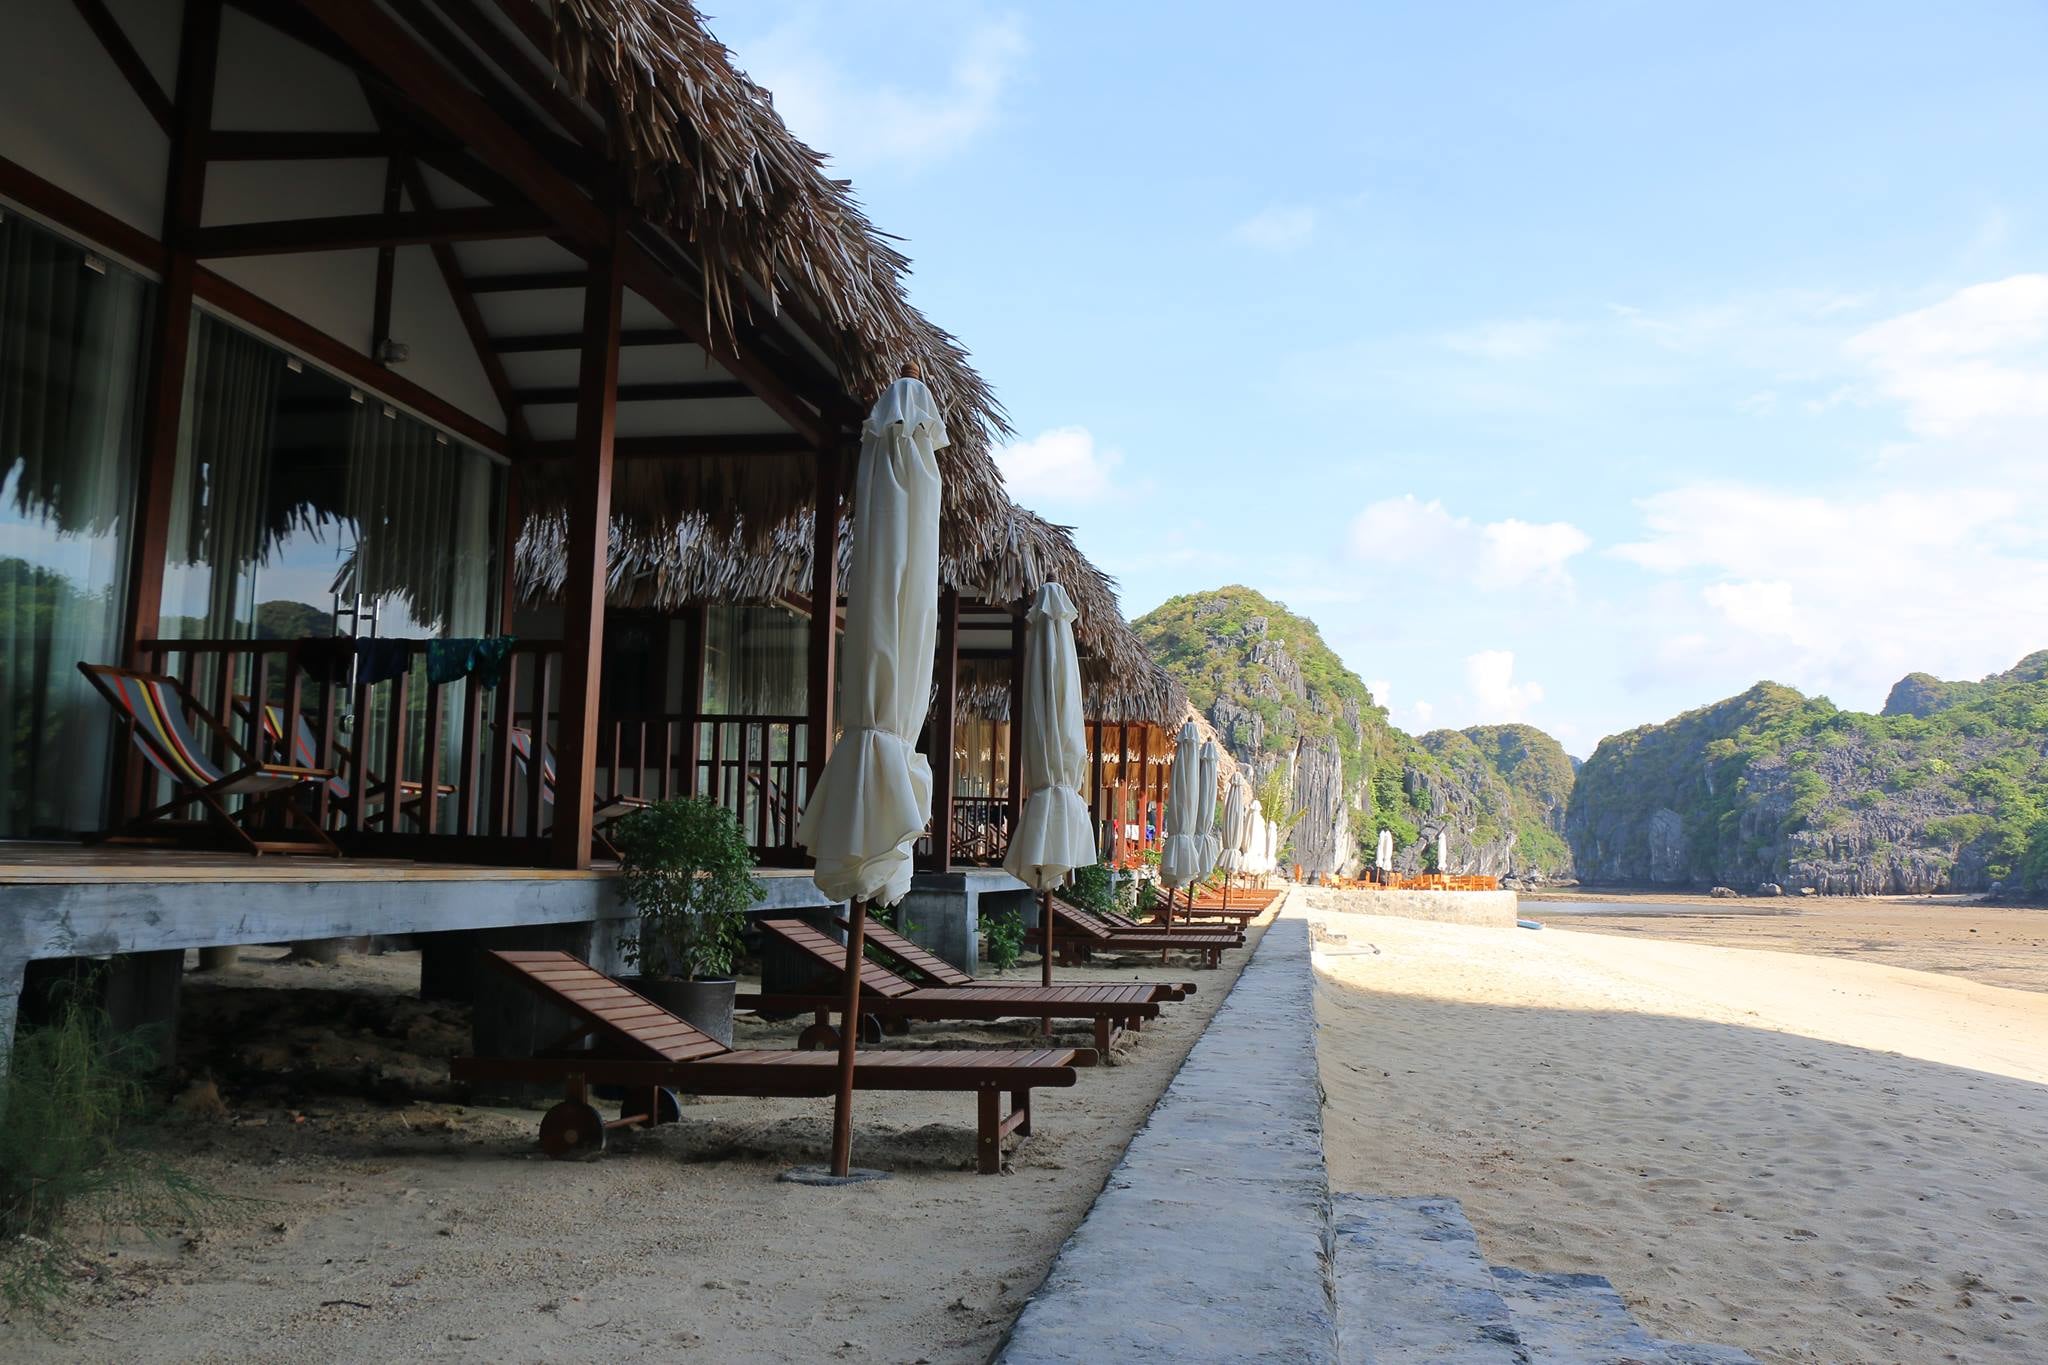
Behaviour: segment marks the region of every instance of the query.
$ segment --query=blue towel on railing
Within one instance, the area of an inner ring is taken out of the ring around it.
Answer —
[[[356,682],[360,685],[370,685],[396,678],[406,673],[410,669],[414,642],[409,640],[379,639],[357,639],[356,644],[357,673]]]

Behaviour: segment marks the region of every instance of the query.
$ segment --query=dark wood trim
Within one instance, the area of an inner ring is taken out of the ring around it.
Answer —
[[[801,437],[787,432],[760,433],[698,434],[617,438],[614,443],[617,458],[624,460],[705,458],[748,456],[796,456],[814,453]],[[568,459],[574,453],[574,442],[565,440],[532,441],[525,454],[531,459]]]
[[[1024,795],[1021,777],[1022,747],[1022,718],[1027,640],[1027,617],[1028,599],[1020,599],[1013,608],[1011,627],[1011,674],[1009,692],[1009,706],[1006,803],[1010,831],[1014,834],[1020,821]]]
[[[194,271],[193,295],[228,315],[270,335],[290,349],[381,396],[408,407],[475,446],[501,455],[509,452],[505,435],[431,392],[379,365],[362,353],[236,284],[201,267]],[[168,254],[160,241],[0,156],[0,195],[70,234],[115,253],[164,279]]]
[[[194,255],[209,258],[351,250],[463,240],[499,240],[547,235],[549,224],[533,210],[479,207],[238,223],[201,228],[191,235]]]
[[[699,757],[701,750],[700,728],[704,715],[704,699],[708,653],[708,605],[698,601],[686,608],[687,630],[684,705],[688,718],[682,733],[688,754],[684,768],[683,795],[693,796],[700,795]],[[811,780],[815,783],[818,770],[812,769]]]
[[[280,308],[231,281],[201,269],[195,282],[198,297],[253,327],[274,336],[282,345],[394,402],[410,408],[469,443],[496,454],[511,454],[505,435],[474,416]]]
[[[378,246],[374,287],[372,326],[368,354],[383,364],[383,349],[390,336],[392,297],[395,280],[396,245],[385,244]],[[388,219],[397,218],[402,206],[403,170],[400,157],[394,156],[386,164],[381,214]]]
[[[558,738],[558,774],[554,804],[553,851],[555,866],[586,869],[590,862],[607,576],[623,278],[617,253],[596,257],[585,299],[584,330],[587,339],[578,368],[580,387],[573,462],[575,480],[569,515],[563,634],[565,646]]]
[[[91,29],[125,80],[152,118],[165,133],[172,133],[175,115],[173,102],[102,0],[73,0],[75,7]]]
[[[536,353],[580,350],[583,340],[580,334],[572,332],[503,335],[493,339],[493,347],[503,353]],[[519,282],[504,287],[508,289],[585,288],[589,273],[580,270],[524,276],[498,277]],[[619,343],[624,347],[697,344],[690,335],[677,328],[624,330]],[[472,289],[484,285],[490,277],[472,280]]]
[[[930,865],[934,871],[946,871],[950,865],[954,831],[954,753],[957,722],[959,599],[957,589],[945,588],[939,594],[934,690],[936,705],[930,728],[931,743],[928,755],[932,770],[933,786]]]
[[[553,69],[538,63],[512,35],[482,12],[474,0],[437,0],[438,7],[476,47],[563,131],[592,152],[602,155],[607,151],[607,137],[602,123],[585,109],[566,91]],[[537,50],[543,54],[551,52],[551,46],[543,44]]]
[[[580,268],[552,271],[516,272],[468,277],[470,290],[476,294],[549,290],[584,289],[588,280],[588,272]],[[630,333],[622,333],[622,344],[630,344],[625,339]]]
[[[208,135],[207,156],[210,161],[278,161],[388,158],[403,149],[383,132],[262,130],[215,130]]]
[[[752,390],[737,380],[722,381],[689,381],[621,385],[618,391],[618,402],[691,401],[752,398]],[[515,402],[533,406],[571,404],[578,401],[578,389],[568,386],[517,388],[512,395]]]
[[[834,704],[835,697],[838,601],[840,593],[838,574],[838,528],[840,520],[841,462],[844,457],[839,450],[822,450],[814,456],[814,513],[810,623],[807,660],[807,758],[813,791],[821,779],[830,754],[835,723]]]

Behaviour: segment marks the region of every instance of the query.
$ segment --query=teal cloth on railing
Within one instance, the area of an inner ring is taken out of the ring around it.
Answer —
[[[485,690],[494,689],[502,679],[505,666],[517,637],[508,635],[476,638],[461,637],[428,641],[427,672],[430,683],[445,684],[472,677]]]

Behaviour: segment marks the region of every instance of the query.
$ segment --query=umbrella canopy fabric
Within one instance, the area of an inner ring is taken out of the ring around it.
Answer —
[[[1262,801],[1254,797],[1250,805],[1242,848],[1243,864],[1240,870],[1256,874],[1265,872],[1264,860],[1265,826]]]
[[[1217,787],[1220,753],[1215,741],[1206,741],[1201,745],[1199,775],[1195,795],[1196,824],[1195,832],[1201,842],[1202,869],[1198,876],[1205,877],[1216,869],[1221,855],[1221,840],[1215,832]]]
[[[1267,832],[1266,853],[1267,870],[1271,872],[1280,868],[1281,831],[1277,820],[1269,819]]]
[[[1087,776],[1087,754],[1078,657],[1072,628],[1077,611],[1061,584],[1048,582],[1040,586],[1028,616],[1021,735],[1021,774],[1028,794],[1004,859],[1004,869],[1037,891],[1048,891],[1060,885],[1074,868],[1094,864],[1096,855],[1091,819],[1079,791]]]
[[[1392,836],[1390,831],[1383,829],[1379,833],[1374,865],[1379,871],[1388,872],[1392,871],[1394,850]]]
[[[1200,781],[1203,763],[1198,732],[1192,719],[1183,725],[1176,742],[1166,810],[1166,837],[1161,856],[1160,881],[1168,889],[1177,889],[1198,879],[1206,872],[1204,840],[1199,832]],[[1213,788],[1208,802],[1213,806]]]
[[[798,838],[816,857],[815,883],[829,899],[897,904],[908,891],[912,872],[911,848],[929,821],[932,778],[928,760],[915,749],[928,707],[937,635],[938,541],[941,483],[936,456],[950,441],[933,398],[921,380],[906,377],[890,384],[865,423],[855,495],[853,549],[847,584],[846,622],[839,657],[843,733],[818,779],[799,826]]]
[[[1219,866],[1227,872],[1245,871],[1244,852],[1248,832],[1251,796],[1249,788],[1240,777],[1233,781],[1226,799],[1221,836],[1222,844]]]
[[[1439,874],[1448,873],[1447,834],[1441,830],[1437,836],[1436,847],[1436,870]]]

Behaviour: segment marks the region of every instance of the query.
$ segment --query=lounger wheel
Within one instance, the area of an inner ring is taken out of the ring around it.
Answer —
[[[861,1017],[859,1039],[862,1044],[878,1044],[883,1040],[885,1029],[882,1019],[873,1014],[863,1014]]]
[[[636,1088],[629,1089],[621,1103],[620,1116],[622,1120],[643,1119],[646,1127],[677,1123],[681,1116],[680,1098],[676,1091],[668,1087]],[[652,1115],[648,1113],[652,1101]]]
[[[606,1124],[600,1112],[588,1103],[566,1100],[552,1107],[541,1120],[540,1143],[543,1152],[557,1160],[589,1160],[601,1153],[605,1148]]]
[[[881,1021],[881,1030],[886,1036],[897,1037],[908,1035],[911,1029],[911,1021],[907,1016],[893,1015]]]

